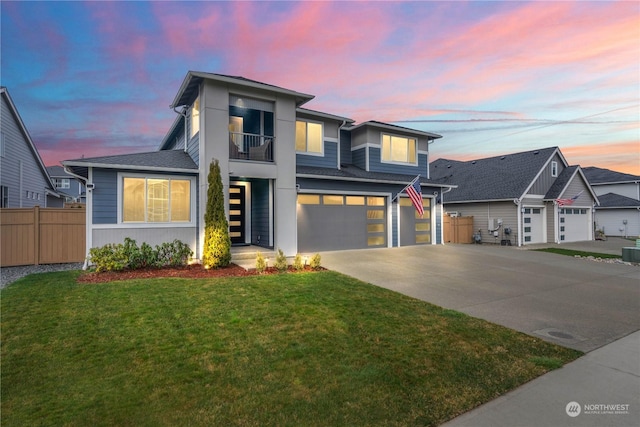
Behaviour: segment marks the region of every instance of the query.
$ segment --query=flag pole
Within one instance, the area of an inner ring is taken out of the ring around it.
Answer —
[[[398,197],[401,194],[408,188],[413,185],[416,181],[420,179],[421,175],[419,173],[413,180],[395,195],[391,201],[392,204]]]

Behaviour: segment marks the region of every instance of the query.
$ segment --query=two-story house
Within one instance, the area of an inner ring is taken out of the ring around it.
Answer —
[[[85,189],[82,181],[65,171],[62,166],[48,166],[46,169],[58,193],[63,197],[66,203],[85,203]]]
[[[178,115],[156,152],[68,160],[63,162],[66,170],[85,180],[87,191],[87,248],[123,241],[125,237],[156,244],[177,238],[189,244],[199,258],[204,242],[204,217],[209,166],[214,159],[219,161],[225,194],[225,205],[233,245],[254,245],[267,248],[281,248],[288,256],[299,252],[400,246],[437,243],[440,228],[436,221],[436,200],[441,191],[455,186],[448,184],[436,184],[429,180],[428,147],[439,135],[373,121],[357,124],[352,119],[302,108],[314,96],[245,78],[199,72],[188,72],[171,105]],[[418,174],[425,214],[420,217],[403,190]]]
[[[62,207],[63,199],[56,191],[33,141],[6,87],[0,87],[1,110],[0,125],[0,208],[25,208],[37,206],[46,207]]]
[[[640,237],[640,176],[596,167],[584,167],[584,174],[598,196],[600,203],[595,212],[595,220],[596,228],[608,236],[635,237]]]
[[[449,215],[473,217],[475,242],[523,245],[550,242],[557,243],[594,240],[593,212],[598,199],[579,166],[569,166],[558,146],[541,149],[468,161],[438,159],[431,164],[431,177],[439,183],[458,184],[457,188],[443,194],[444,211]]]

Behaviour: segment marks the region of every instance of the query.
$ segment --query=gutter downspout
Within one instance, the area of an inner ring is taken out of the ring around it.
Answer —
[[[522,220],[522,216],[521,199],[515,199],[513,201],[515,205],[516,203],[517,208],[517,212],[518,238],[518,242],[517,246],[519,247],[522,246],[522,235],[523,225],[521,224]]]
[[[85,183],[86,201],[86,208],[85,217],[86,227],[85,234],[86,232],[85,240],[86,250],[85,260],[82,269],[87,270],[89,266],[89,251],[92,246],[92,232],[91,228],[92,220],[92,194],[89,193],[93,191],[88,188],[92,174],[92,168],[88,168],[88,173],[89,177],[85,178],[72,172],[67,166],[63,166],[64,171],[68,174],[84,182]]]
[[[444,238],[444,194],[449,192],[454,188],[452,187],[447,188],[449,189],[443,190],[441,186],[440,201],[440,240],[442,245],[445,245]]]
[[[341,168],[341,129],[346,125],[347,121],[343,120],[341,125],[339,125],[338,130],[338,136],[337,134],[338,140],[337,161],[337,169],[340,170]]]
[[[184,117],[184,150],[185,154],[187,151],[187,145],[188,141],[187,136],[187,113],[188,109],[186,105],[183,105],[182,108],[183,108],[182,112],[177,111],[176,108],[178,107],[173,107],[173,110],[175,113]]]

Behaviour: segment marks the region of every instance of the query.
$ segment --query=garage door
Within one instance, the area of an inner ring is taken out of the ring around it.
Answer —
[[[424,213],[421,218],[412,203],[410,198],[406,197],[399,198],[400,214],[400,235],[399,246],[406,246],[431,243],[431,200],[423,197],[423,205]]]
[[[524,208],[523,213],[523,235],[525,244],[541,243],[545,243],[545,238],[543,226],[543,209],[539,208]]]
[[[588,214],[589,210],[585,208],[563,208],[559,210],[559,238],[561,242],[565,242],[584,241],[589,239],[590,233],[590,222]]]
[[[298,250],[303,253],[334,250],[370,248],[387,246],[387,205],[385,197],[374,196],[321,194],[298,194],[297,217]]]

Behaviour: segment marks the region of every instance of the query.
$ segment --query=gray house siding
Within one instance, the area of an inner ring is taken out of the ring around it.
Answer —
[[[414,166],[412,165],[404,165],[385,163],[381,162],[381,149],[377,147],[369,147],[369,171],[374,172],[392,173],[408,175],[417,175],[419,174],[423,177],[427,178],[427,155],[423,154],[418,154],[418,164]]]
[[[517,221],[517,206],[512,202],[489,202],[467,203],[459,203],[447,204],[445,199],[445,206],[444,210],[445,214],[455,212],[460,216],[468,217],[473,215],[474,221],[474,234],[480,234],[483,243],[500,243],[502,239],[510,240],[512,245],[517,244],[517,236],[519,232]],[[493,222],[490,220],[495,220],[496,225],[498,219],[502,219],[502,225],[498,230],[498,237],[494,236],[493,231]],[[504,228],[509,228],[511,231],[510,237],[504,234]]]
[[[39,163],[39,154],[33,151],[29,142],[23,132],[17,118],[13,113],[10,105],[2,95],[0,138],[3,140],[4,151],[0,161],[0,185],[7,187],[8,193],[7,207],[14,207],[52,206],[56,204],[62,205],[62,199],[47,198],[45,189],[52,189],[48,179]]]
[[[109,169],[94,169],[92,181],[94,185],[92,192],[93,206],[93,224],[117,224],[117,175],[118,171]]]
[[[296,164],[302,166],[306,166],[330,168],[337,168],[337,162],[338,144],[331,141],[324,141],[324,156],[308,155],[297,153],[296,156]]]
[[[534,183],[528,193],[534,195],[542,195],[546,194],[553,184],[557,178],[561,174],[565,167],[563,162],[561,158],[558,154],[555,154]],[[557,163],[557,172],[556,176],[552,176],[552,165],[553,161]]]
[[[340,162],[343,164],[352,164],[351,140],[351,133],[347,131],[342,130],[340,137]]]
[[[197,133],[189,142],[187,148],[187,152],[189,155],[193,160],[196,165],[199,165],[199,145],[200,133]]]
[[[363,147],[352,151],[352,164],[364,170],[366,170],[366,149],[367,148]]]

